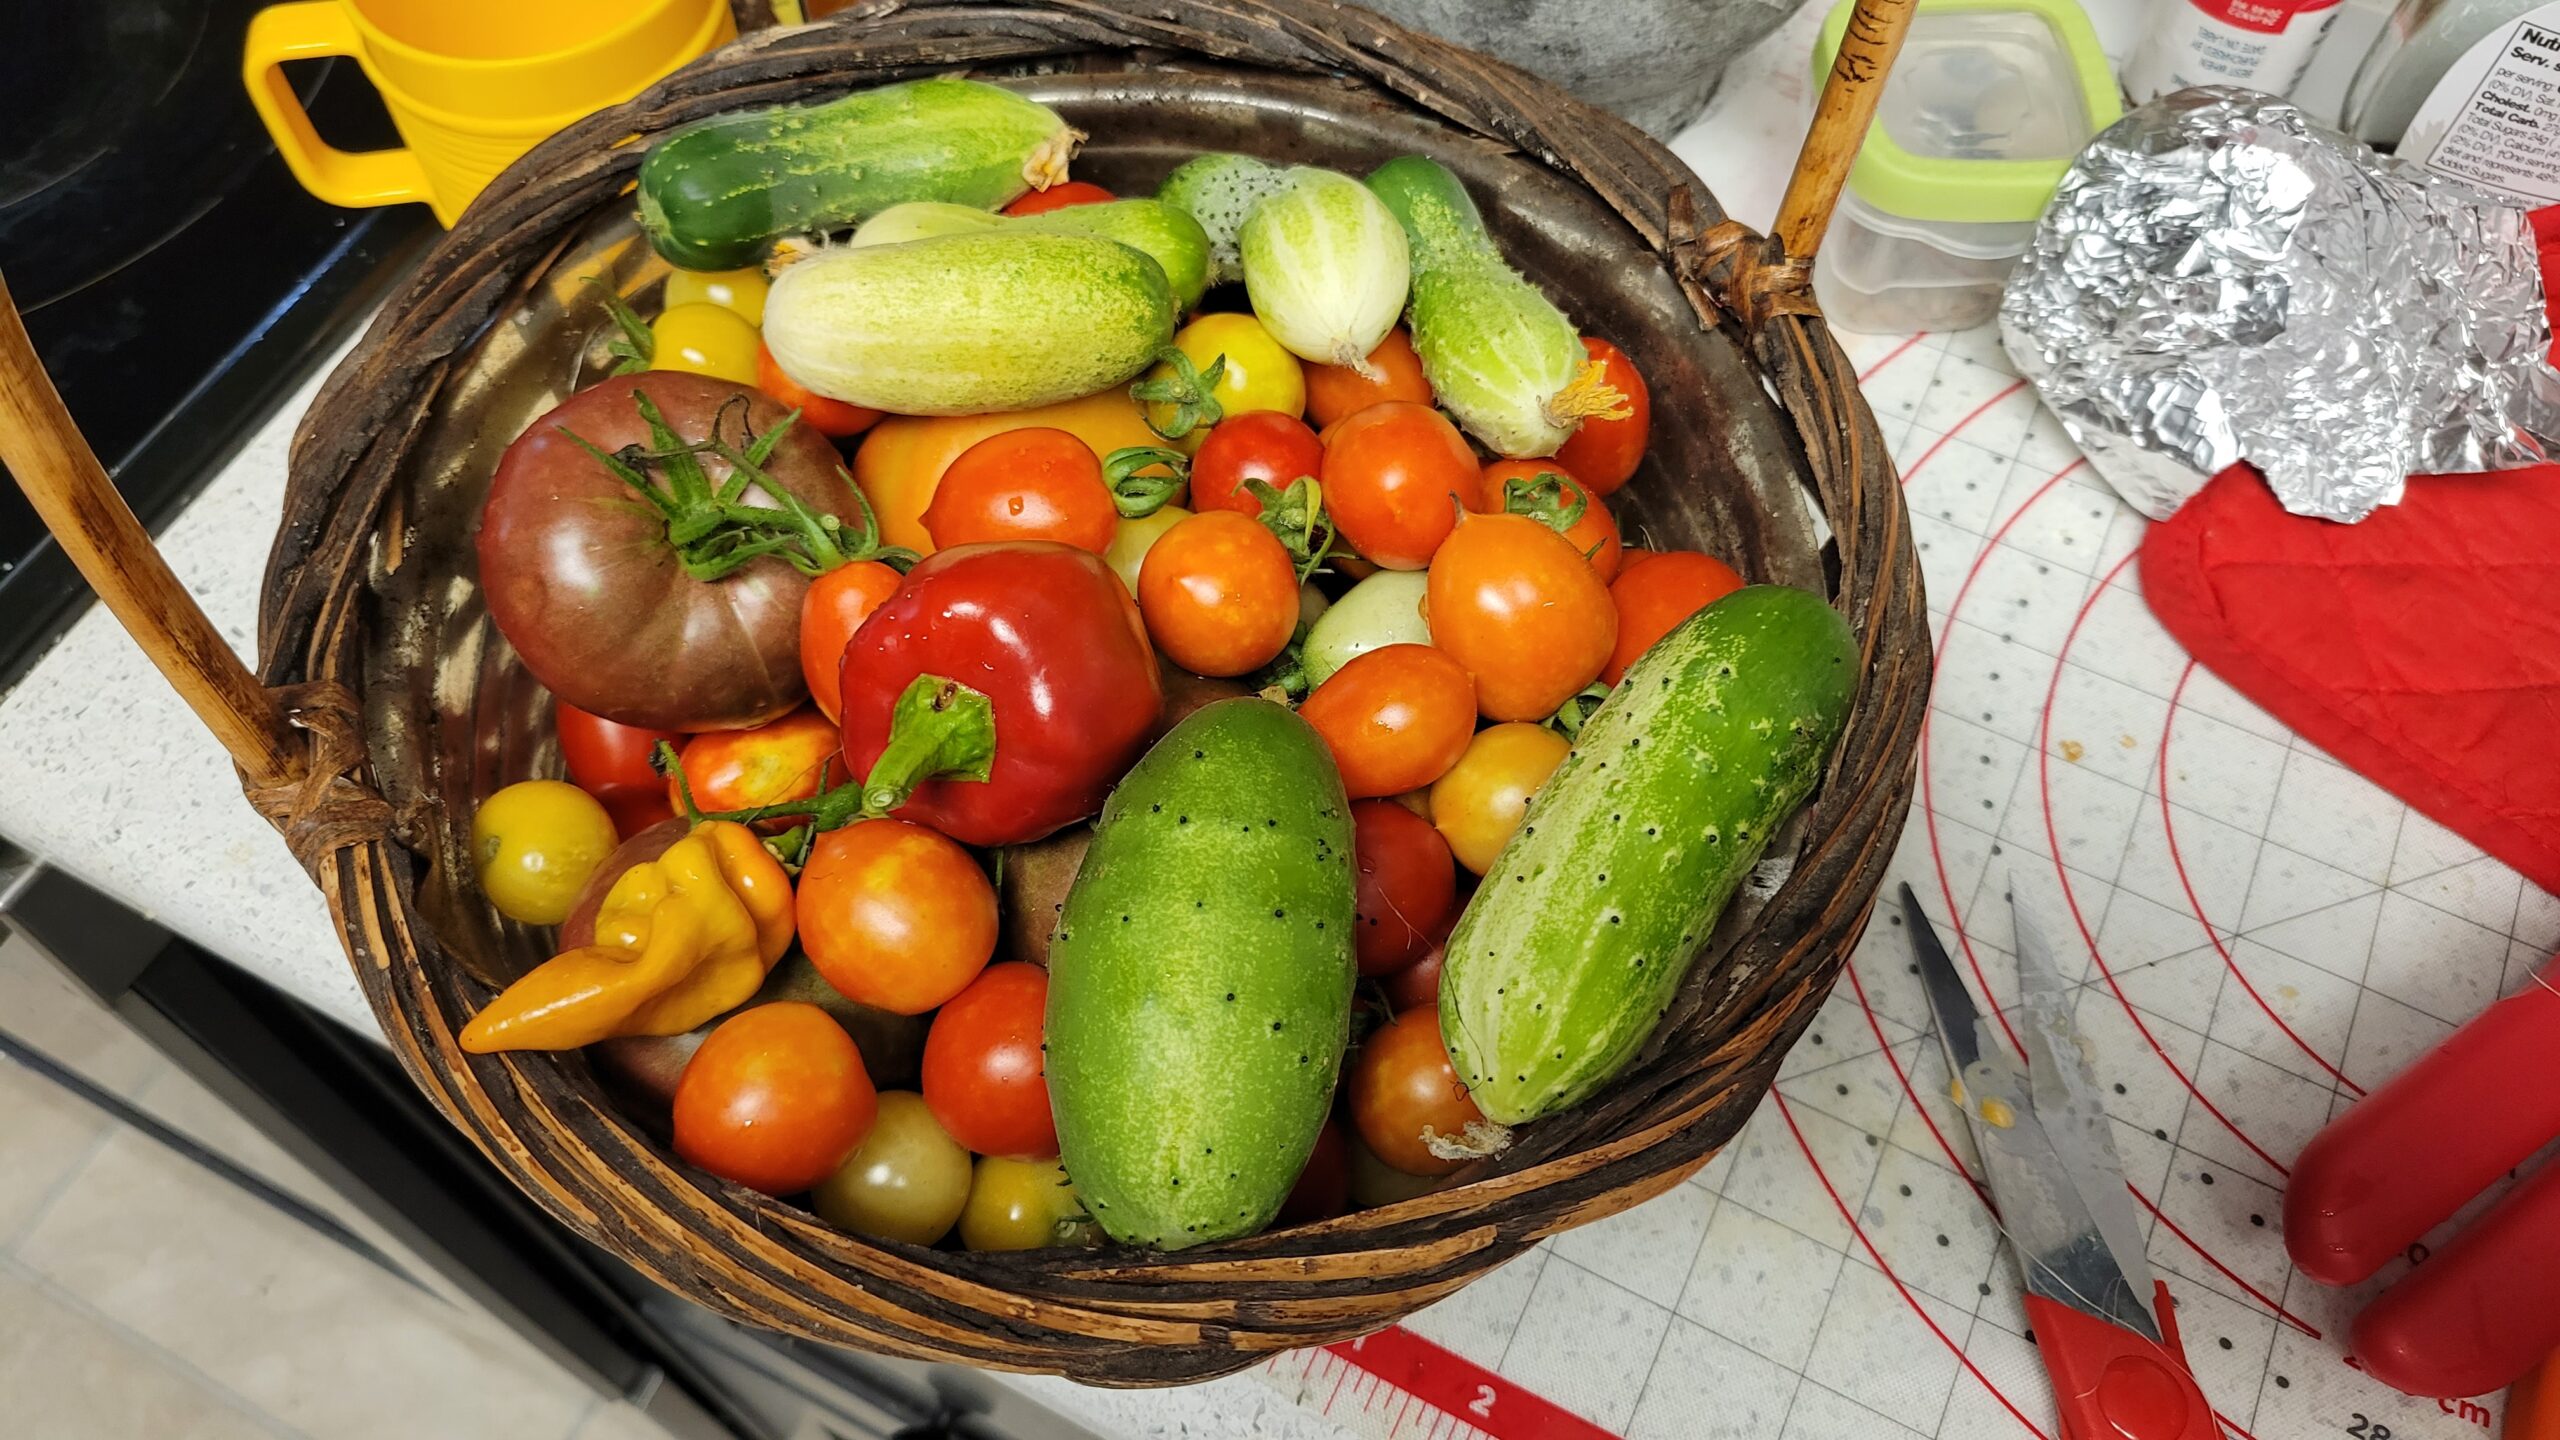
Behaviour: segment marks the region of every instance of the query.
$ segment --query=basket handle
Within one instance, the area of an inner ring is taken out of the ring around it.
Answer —
[[[43,367],[10,294],[0,277],[0,457],[52,534],[100,598],[245,773],[260,786],[279,786],[299,778],[306,768],[301,744],[275,698],[260,685],[178,580],[82,436]]]
[[[1778,211],[1774,232],[1788,258],[1800,262],[1811,262],[1820,244],[1853,160],[1868,133],[1890,69],[1910,28],[1919,0],[1858,0],[1819,98],[1816,111]]]

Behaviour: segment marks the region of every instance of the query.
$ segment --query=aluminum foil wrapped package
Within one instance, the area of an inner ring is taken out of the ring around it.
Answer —
[[[2400,498],[2407,474],[2469,472],[2537,462],[2560,429],[2560,378],[2545,361],[2551,340],[2533,234],[2522,209],[2421,169],[2399,167],[2264,94],[2195,88],[2138,108],[2095,139],[2069,170],[2005,292],[2002,320],[2006,348],[2103,475],[2136,508],[2161,519],[2230,463],[2254,462],[2289,511],[2350,522]]]

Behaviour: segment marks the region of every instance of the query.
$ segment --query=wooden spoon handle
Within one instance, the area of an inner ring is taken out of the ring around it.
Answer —
[[[283,784],[303,772],[302,747],[280,710],[179,582],[79,431],[42,365],[6,286],[0,279],[0,463],[5,465],[59,544],[127,631],[250,778],[261,785]]]
[[[1867,135],[1890,70],[1912,23],[1919,0],[1859,0],[1818,100],[1816,112],[1779,209],[1774,231],[1789,259],[1809,262],[1817,251],[1854,158]]]

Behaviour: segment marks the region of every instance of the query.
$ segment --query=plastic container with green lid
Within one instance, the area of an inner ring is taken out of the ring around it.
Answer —
[[[2005,279],[2070,162],[2094,135],[2121,116],[2119,95],[2101,44],[2077,0],[1922,0],[1814,269],[1817,295],[1831,323],[1854,330],[1896,333],[1967,328],[1994,318]],[[1854,3],[1841,0],[1830,13],[1814,57],[1817,77],[1829,70]]]

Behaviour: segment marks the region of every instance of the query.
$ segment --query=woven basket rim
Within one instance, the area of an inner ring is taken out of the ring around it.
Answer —
[[[432,1102],[521,1187],[570,1227],[673,1289],[733,1317],[825,1342],[1122,1385],[1177,1383],[1237,1369],[1275,1351],[1364,1333],[1446,1293],[1551,1233],[1607,1215],[1680,1182],[1737,1131],[1858,938],[1907,810],[1930,661],[1920,576],[1892,463],[1847,362],[1775,244],[1726,221],[1702,183],[1659,142],[1511,67],[1329,0],[869,0],[816,25],[756,33],[555,136],[503,174],[437,245],[330,378],[295,436],[285,507],[259,608],[263,679],[306,695],[318,766],[349,777],[285,803],[259,796],[325,893],[369,1002],[399,1058]],[[1801,454],[1838,549],[1834,597],[1862,644],[1861,689],[1823,787],[1805,813],[1794,867],[1730,962],[1751,982],[1723,999],[1716,1044],[1643,1064],[1582,1110],[1575,1133],[1602,1137],[1414,1202],[1167,1257],[1129,1251],[965,1257],[853,1240],[787,1205],[697,1178],[601,1106],[560,1102],[564,1065],[546,1056],[464,1056],[452,1033],[482,993],[448,963],[416,909],[419,856],[372,784],[345,694],[361,685],[367,556],[395,512],[403,466],[445,379],[558,245],[600,207],[619,204],[645,139],[700,115],[777,100],[820,79],[878,81],[939,70],[1062,62],[1093,54],[1337,76],[1560,172],[1615,211],[1679,284],[1702,327],[1726,331],[1750,358]]]

